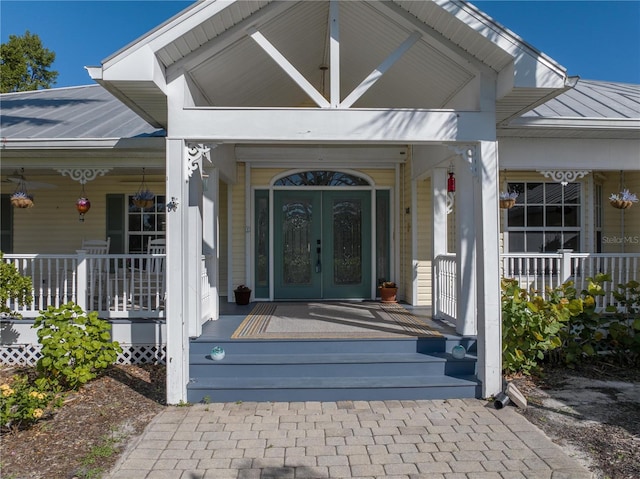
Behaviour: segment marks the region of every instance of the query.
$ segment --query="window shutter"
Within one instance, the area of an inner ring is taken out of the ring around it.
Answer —
[[[0,198],[0,250],[8,254],[13,253],[12,242],[12,233],[13,211],[10,199],[10,195],[6,194],[2,194]]]
[[[106,235],[111,238],[110,249],[110,253],[118,254],[126,253],[125,248],[125,238],[126,234],[125,227],[125,198],[123,194],[108,194],[106,198],[106,213],[107,219],[106,230]]]

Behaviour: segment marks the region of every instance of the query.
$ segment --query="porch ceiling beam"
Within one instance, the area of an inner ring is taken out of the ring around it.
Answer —
[[[267,40],[259,31],[252,27],[247,31],[251,37],[283,70],[290,78],[294,80],[311,99],[321,108],[329,108],[331,105],[313,85],[278,51],[276,47]]]
[[[340,28],[339,13],[339,2],[336,0],[331,0],[330,4],[329,21],[330,43],[330,98],[332,107],[337,108],[340,102],[340,39],[339,32]]]
[[[349,110],[327,109],[239,109],[217,108],[191,108],[176,110],[168,138],[180,138],[211,141],[230,142],[335,142],[345,143],[426,142],[495,140],[495,115],[485,112],[464,112],[448,110],[421,110],[355,109]]]
[[[410,31],[418,30],[423,33],[422,40],[430,46],[459,65],[473,72],[497,73],[495,71],[459,46],[447,38],[430,26],[424,23],[393,2],[387,1],[380,2],[369,2],[368,5],[376,9],[381,13],[390,17],[406,29]]]
[[[395,64],[422,36],[419,32],[414,32],[393,52],[373,71],[354,89],[340,105],[341,108],[349,108],[381,78],[385,72]]]
[[[202,45],[167,68],[167,82],[172,81],[186,71],[190,71],[211,58],[221,51],[238,41],[246,37],[248,28],[255,26],[262,21],[266,21],[281,14],[284,11],[292,6],[292,2],[272,2],[259,10],[247,18]]]

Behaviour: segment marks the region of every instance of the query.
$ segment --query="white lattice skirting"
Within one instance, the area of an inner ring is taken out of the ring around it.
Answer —
[[[123,351],[118,356],[116,364],[165,364],[166,358],[166,345],[142,344],[120,344]],[[41,345],[25,344],[15,344],[17,345],[5,346],[0,346],[0,364],[5,365],[35,365],[40,356]]]

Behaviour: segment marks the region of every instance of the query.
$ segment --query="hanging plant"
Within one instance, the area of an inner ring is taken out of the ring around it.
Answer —
[[[619,193],[612,194],[609,198],[610,204],[614,207],[620,209],[626,209],[631,207],[633,203],[639,202],[637,195],[633,193],[630,193],[628,189],[625,189]]]
[[[504,209],[508,209],[512,208],[515,204],[516,200],[519,195],[517,192],[500,192],[499,196],[500,200],[500,208]]]
[[[23,176],[21,176],[16,189],[10,198],[12,205],[17,208],[29,208],[34,206],[33,195],[29,194],[26,187],[26,183]]]
[[[26,191],[16,191],[10,197],[12,205],[17,208],[29,208],[34,206],[33,195],[29,195]]]
[[[139,208],[144,209],[152,207],[154,203],[155,194],[148,188],[145,182],[145,169],[143,169],[142,181],[139,188],[137,192],[133,195],[132,200],[135,206]]]

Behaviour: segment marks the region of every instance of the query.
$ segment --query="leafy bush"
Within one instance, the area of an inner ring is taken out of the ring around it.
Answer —
[[[521,372],[527,374],[539,368],[540,361],[550,357],[573,367],[584,359],[604,353],[616,355],[628,362],[637,362],[640,358],[640,283],[633,281],[618,285],[618,291],[611,291],[618,305],[607,307],[608,314],[597,310],[597,298],[605,295],[605,284],[611,281],[610,275],[600,274],[587,279],[587,287],[578,294],[571,280],[554,289],[546,289],[546,299],[536,292],[520,288],[516,280],[502,279],[502,314],[503,368],[504,372]]]
[[[58,308],[50,306],[35,321],[33,327],[38,329],[37,334],[42,347],[41,353],[42,357],[38,360],[37,367],[39,371],[66,388],[75,389],[98,376],[98,371],[106,368],[115,362],[118,354],[122,350],[117,342],[111,342],[110,326],[107,321],[99,319],[96,312],[85,313],[78,305],[70,302]]]
[[[614,312],[614,319],[609,326],[608,346],[620,356],[625,356],[633,361],[637,361],[640,354],[640,283],[637,281],[629,281],[627,284],[618,284],[618,290],[611,292],[619,305],[616,306],[608,306],[607,312]]]
[[[607,319],[596,310],[596,298],[604,295],[604,284],[610,280],[609,275],[599,274],[594,277],[587,278],[587,287],[578,294],[571,281],[566,283],[562,286],[565,296],[580,303],[579,313],[572,316],[561,333],[562,347],[560,359],[571,367],[584,358],[596,355],[602,348],[606,332]]]
[[[0,313],[9,314],[19,318],[22,316],[19,313],[11,311],[7,304],[8,300],[13,299],[21,306],[32,301],[32,281],[30,277],[22,276],[13,264],[7,263],[3,260],[3,254],[0,250]]]
[[[538,368],[538,363],[544,359],[546,352],[561,346],[560,331],[571,316],[577,314],[580,309],[580,302],[565,298],[563,289],[548,291],[550,300],[546,300],[534,291],[521,288],[516,280],[510,279],[503,279],[501,283],[502,293],[501,304],[502,314],[503,370],[507,372],[521,372],[527,375]]]
[[[49,389],[46,381],[37,380],[32,383],[27,375],[15,375],[11,381],[0,385],[0,430],[5,431],[25,428],[45,417],[62,404],[62,396],[56,392]]]

